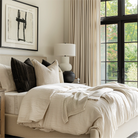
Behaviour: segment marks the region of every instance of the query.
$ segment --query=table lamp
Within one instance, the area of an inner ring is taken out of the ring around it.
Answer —
[[[61,69],[63,72],[64,78],[64,82],[70,82],[70,83],[74,81],[75,77],[75,74],[71,71],[72,67],[72,66],[69,62],[69,57],[72,57],[76,55],[76,48],[75,44],[65,43],[61,43],[54,46],[54,55],[59,56],[61,56],[61,63],[59,65]]]
[[[72,68],[72,66],[69,62],[69,57],[72,57],[76,55],[75,44],[65,43],[61,43],[56,45],[55,44],[54,51],[54,55],[59,56],[61,56],[61,63],[59,65],[63,72],[64,71],[70,71]]]

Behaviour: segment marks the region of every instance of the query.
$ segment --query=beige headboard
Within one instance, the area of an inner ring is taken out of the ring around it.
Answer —
[[[0,63],[6,65],[10,66],[11,61],[11,57],[16,58],[16,59],[21,61],[24,62],[27,58],[39,60],[37,61],[42,62],[42,59],[45,59],[46,61],[46,57],[34,56],[24,56],[20,55],[22,56],[16,55],[1,55],[0,53]]]

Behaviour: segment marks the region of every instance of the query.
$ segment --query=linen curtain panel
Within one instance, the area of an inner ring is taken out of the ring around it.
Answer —
[[[73,71],[78,79],[79,77],[81,82],[81,83],[85,83],[90,86],[95,86],[100,84],[100,63],[101,65],[100,56],[100,0],[70,0],[70,9],[69,32],[69,42],[72,43],[76,44],[76,57],[75,57],[71,59],[71,63],[73,66]]]

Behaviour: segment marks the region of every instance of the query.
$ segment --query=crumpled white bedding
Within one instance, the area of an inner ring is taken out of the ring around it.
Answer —
[[[63,133],[67,133],[75,135],[86,134],[90,133],[90,137],[93,138],[93,130],[98,131],[99,136],[95,138],[112,138],[117,128],[125,122],[126,122],[138,115],[138,89],[129,87],[123,84],[113,82],[103,85],[95,87],[90,87],[83,85],[62,83],[58,84],[50,85],[45,85],[37,87],[29,91],[25,96],[22,101],[18,117],[17,123],[26,126],[33,128],[42,130],[47,132],[55,130]]]

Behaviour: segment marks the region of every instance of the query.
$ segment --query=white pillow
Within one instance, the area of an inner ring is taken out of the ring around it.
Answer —
[[[46,67],[36,60],[34,59],[33,61],[35,70],[36,78],[37,86],[39,86],[49,84],[60,83],[59,76],[59,71],[58,62],[57,60],[52,64],[50,66]]]
[[[5,66],[7,65],[0,64],[0,82],[3,89],[6,89],[6,92],[11,91],[15,91],[16,89],[15,83],[14,82],[12,73],[11,68],[10,66]]]

